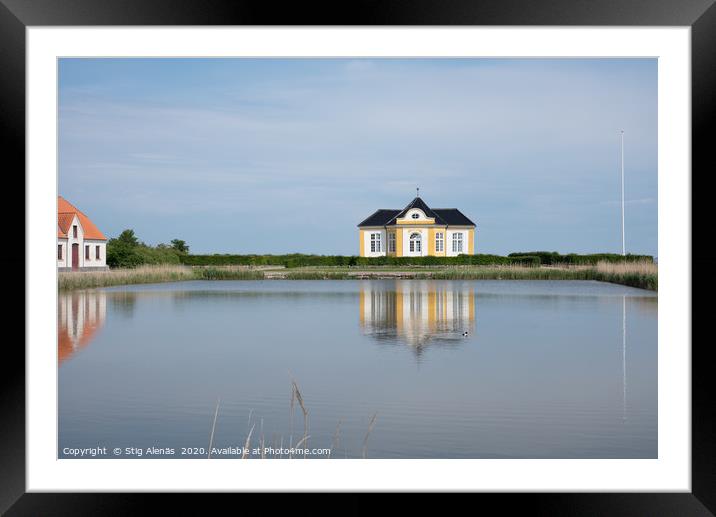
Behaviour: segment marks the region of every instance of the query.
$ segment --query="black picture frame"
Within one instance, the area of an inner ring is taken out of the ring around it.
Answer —
[[[692,287],[692,332],[699,328],[696,316],[705,316],[709,302],[698,303],[698,294],[707,292],[715,283],[708,270],[716,261],[693,236],[709,234],[705,227],[711,220],[696,198],[710,194],[703,181],[716,167],[711,139],[716,105],[716,7],[713,0],[541,0],[537,1],[497,0],[477,2],[469,0],[398,0],[339,2],[297,2],[281,5],[268,1],[102,0],[0,0],[0,113],[6,198],[17,204],[14,211],[24,210],[25,130],[25,29],[30,26],[147,25],[450,25],[691,26],[692,60],[692,276],[699,279]],[[716,511],[716,431],[713,364],[708,358],[710,339],[692,341],[692,493],[479,494],[480,499],[493,502],[508,510],[522,508],[530,515],[713,515]],[[10,515],[113,515],[142,513],[147,497],[154,499],[160,496],[135,494],[25,494],[25,351],[17,339],[6,338],[1,358],[0,423],[0,511]],[[0,255],[7,272],[23,269],[25,276],[9,273],[6,286],[10,293],[19,292],[31,271],[26,270],[24,253],[18,253],[20,244],[15,242],[15,252]],[[352,495],[348,501],[327,503],[327,507],[354,513],[372,511],[372,504]],[[180,514],[207,514],[206,497],[190,500],[179,496]],[[25,305],[14,296],[6,311],[7,321],[19,320]],[[407,499],[403,511],[425,506],[422,498]]]

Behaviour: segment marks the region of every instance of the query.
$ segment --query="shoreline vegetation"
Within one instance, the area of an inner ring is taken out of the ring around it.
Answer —
[[[620,284],[654,291],[658,291],[658,266],[650,259],[616,261],[601,260],[591,264],[556,263],[547,265],[501,264],[404,265],[392,264],[383,265],[309,266],[287,267],[283,265],[193,265],[176,264],[142,265],[132,268],[120,268],[94,272],[58,272],[58,286],[60,290],[89,289],[125,285],[200,280],[270,280],[274,279],[297,280],[391,279],[515,280],[593,280]]]
[[[190,254],[188,244],[182,239],[173,239],[167,244],[152,246],[141,241],[132,229],[125,229],[118,237],[110,239],[107,244],[107,259],[108,271],[88,272],[58,272],[59,290],[88,289],[124,285],[199,280],[255,280],[286,279],[290,280],[357,279],[376,278],[481,280],[486,279],[509,280],[594,280],[614,283],[656,291],[658,287],[657,266],[652,256],[628,254],[624,255],[609,253],[584,254],[532,251],[511,253],[506,256],[490,254],[459,255],[454,257],[426,256],[419,257],[322,255],[293,253],[280,255],[260,254]]]

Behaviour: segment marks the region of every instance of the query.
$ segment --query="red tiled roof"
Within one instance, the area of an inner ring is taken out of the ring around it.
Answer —
[[[70,226],[74,216],[77,215],[83,230],[85,239],[108,240],[105,236],[83,212],[79,211],[76,207],[60,196],[58,196],[58,237],[67,237]]]
[[[68,234],[69,228],[74,217],[75,213],[58,213],[58,237],[66,238]]]

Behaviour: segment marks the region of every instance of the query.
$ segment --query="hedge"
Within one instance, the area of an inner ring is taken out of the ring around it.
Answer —
[[[653,256],[647,255],[639,255],[629,254],[625,255],[610,253],[588,254],[581,255],[579,254],[561,254],[557,252],[535,251],[521,252],[511,253],[507,256],[512,258],[529,257],[538,257],[541,264],[547,265],[558,264],[595,264],[600,261],[613,262],[621,262],[626,261],[630,262],[637,261],[646,261],[653,262]]]
[[[460,255],[456,257],[376,257],[372,258],[366,257],[334,255],[307,255],[299,254],[277,255],[247,255],[215,254],[213,255],[179,255],[179,260],[185,265],[208,266],[233,265],[249,265],[254,266],[275,265],[290,268],[309,266],[423,266],[440,265],[505,265],[518,264],[536,266],[541,264],[539,256],[522,255],[518,257],[507,257],[496,255],[483,254],[471,255]]]
[[[446,265],[527,265],[531,266],[561,264],[594,264],[600,261],[616,262],[627,261],[653,261],[653,257],[648,255],[626,255],[602,253],[598,254],[560,254],[556,252],[535,251],[511,253],[507,256],[486,254],[462,255],[455,257],[436,257],[432,256],[420,257],[366,257],[335,255],[309,255],[305,254],[261,255],[254,254],[244,255],[227,254],[199,255],[179,254],[178,258],[181,264],[203,266],[238,265],[262,266],[269,265],[283,266],[290,268],[312,266],[419,266]]]

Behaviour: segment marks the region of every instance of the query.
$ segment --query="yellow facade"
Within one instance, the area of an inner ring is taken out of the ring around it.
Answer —
[[[361,257],[379,257],[388,256],[403,257],[408,256],[415,257],[428,256],[453,257],[462,254],[475,254],[475,223],[456,208],[446,208],[432,209],[418,196],[402,210],[392,209],[379,209],[359,224],[359,251]],[[419,233],[419,238],[411,250],[412,240],[406,242],[414,232]],[[437,234],[442,232],[442,249],[438,251],[436,239]],[[390,245],[394,243],[395,249]]]
[[[436,230],[429,227],[428,232],[428,255],[431,256],[435,256],[436,254],[436,249],[435,236]]]
[[[447,253],[452,243],[447,237],[454,231],[459,231],[464,233],[465,239],[465,246],[463,254],[475,254],[475,228],[457,228],[455,229],[438,225],[428,226],[423,223],[423,225],[412,225],[408,228],[395,227],[394,229],[388,228],[385,232],[385,237],[386,241],[383,245],[383,251],[389,256],[402,257],[404,248],[403,243],[413,231],[422,231],[423,235],[427,235],[427,242],[423,241],[423,245],[427,251],[427,256],[454,256]],[[380,230],[361,230],[359,232],[359,252],[361,257],[369,256],[366,252],[366,234]],[[437,251],[436,246],[436,233],[443,233],[443,247],[442,251]],[[395,251],[388,251],[389,235],[395,235]]]
[[[435,224],[435,218],[427,218],[419,220],[415,220],[406,218],[396,219],[396,224],[401,225],[418,225]]]

